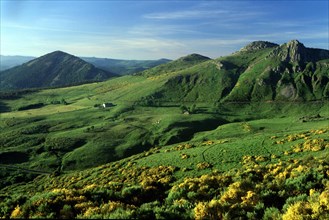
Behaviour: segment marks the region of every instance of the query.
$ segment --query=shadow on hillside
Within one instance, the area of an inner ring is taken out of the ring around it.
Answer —
[[[176,135],[171,136],[167,139],[162,141],[162,144],[165,145],[173,144],[185,141],[188,141],[193,138],[194,134],[198,132],[207,131],[215,129],[219,126],[227,123],[228,122],[224,119],[220,118],[215,118],[217,119],[208,119],[200,121],[180,122],[174,123],[167,128],[164,132],[168,132],[172,130],[176,130]]]
[[[11,111],[10,107],[9,107],[4,103],[0,101],[0,113],[9,112]]]
[[[14,164],[21,163],[25,162],[29,160],[29,158],[28,154],[21,152],[2,152],[4,153],[0,153],[0,164]]]

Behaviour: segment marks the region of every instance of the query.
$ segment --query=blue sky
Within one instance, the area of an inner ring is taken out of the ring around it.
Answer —
[[[174,59],[192,53],[199,53],[214,58],[232,53],[249,43],[256,40],[265,40],[281,44],[293,39],[298,39],[308,47],[329,49],[328,11],[329,5],[328,0],[316,1],[285,1],[281,0],[273,1],[266,0],[250,1],[245,0],[221,1],[187,1],[175,1],[171,0],[163,1],[149,0],[145,1],[109,0],[98,1],[80,0],[69,1],[51,0],[1,0],[1,55],[26,55],[39,56],[57,50],[61,50],[79,56],[90,56],[127,59],[152,59],[167,58]]]

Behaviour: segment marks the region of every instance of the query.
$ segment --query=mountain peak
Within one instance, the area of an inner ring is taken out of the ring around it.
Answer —
[[[67,53],[63,51],[57,50],[58,51],[54,51],[41,56],[38,58],[37,58],[38,60],[51,61],[66,59],[81,59],[71,54]],[[32,62],[36,61],[34,60],[30,61]]]
[[[296,39],[294,39],[286,43],[287,45],[292,46],[304,46],[301,42]]]
[[[253,42],[252,42],[241,49],[240,51],[253,51],[267,48],[271,48],[279,46],[278,44],[273,43],[266,41],[255,41]]]
[[[295,39],[281,45],[273,51],[272,55],[277,56],[283,61],[289,62],[300,63],[319,60],[320,59],[326,57],[326,53],[325,50],[317,49],[306,48],[303,43],[299,42],[299,41]],[[324,53],[324,56],[322,56],[322,53]]]
[[[63,51],[57,50],[55,51],[54,51],[44,55],[45,56],[64,56],[68,55],[71,56],[75,56],[73,55]]]
[[[61,53],[68,54],[66,52],[59,50],[57,50],[50,53]]]
[[[177,60],[179,60],[187,62],[196,61],[203,61],[210,60],[210,58],[196,53],[191,53],[193,54],[190,54],[186,56],[182,57]]]
[[[304,44],[303,44],[297,40],[292,40],[290,41],[285,44],[282,44],[288,49],[292,51],[297,51],[297,52],[305,49],[305,48]]]
[[[67,54],[69,53],[59,50],[57,50],[52,53],[58,53]]]
[[[283,55],[281,58],[286,61],[289,60],[293,62],[297,62],[304,61],[306,57],[306,49],[304,45],[297,40],[292,40],[287,43],[282,45],[282,48],[284,52],[282,55]]]
[[[94,66],[75,56],[61,51],[55,51],[32,60],[19,66],[1,72],[2,79],[0,83],[1,90],[5,90],[46,87],[66,86],[88,82],[104,80],[117,75],[112,73],[99,69]]]

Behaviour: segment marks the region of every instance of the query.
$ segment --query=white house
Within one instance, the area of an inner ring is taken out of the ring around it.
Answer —
[[[104,108],[106,108],[116,106],[112,103],[103,103],[102,106]]]

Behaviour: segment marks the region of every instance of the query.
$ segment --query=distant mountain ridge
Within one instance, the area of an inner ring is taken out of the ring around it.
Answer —
[[[135,73],[143,71],[147,69],[152,68],[161,64],[167,63],[171,61],[171,60],[163,58],[162,59],[154,60],[131,60],[113,59],[107,58],[87,57],[81,57],[81,59],[85,60],[85,61],[90,63],[99,68],[108,71],[113,72],[119,75],[126,75]]]
[[[18,56],[20,55],[14,56],[8,56],[0,55],[0,72],[11,68],[22,64],[36,58],[37,57],[29,56]]]
[[[77,57],[61,51],[56,51],[35,59],[16,67],[0,72],[1,81],[0,82],[0,86],[2,90],[49,87],[66,86],[95,81],[100,81],[117,76],[116,74],[99,69],[92,65]]]
[[[88,57],[78,57],[85,61],[92,64],[96,67],[119,75],[125,75],[134,73],[142,71],[171,61],[172,60],[164,58],[156,60],[136,60],[114,59],[110,58]],[[14,67],[35,59],[37,57],[29,56],[8,56],[0,55],[0,72]]]
[[[271,101],[297,101],[320,100],[329,98],[329,50],[309,48],[297,40],[293,40],[281,45],[265,41],[258,41],[252,42],[233,54],[215,59],[198,54],[191,54],[169,62],[161,64],[140,72],[135,72],[134,76],[141,76],[148,80],[159,80],[153,91],[140,97],[142,102],[151,103],[172,102],[176,103],[189,102],[205,102],[209,103],[232,102]],[[25,75],[35,68],[46,70],[47,64],[57,70],[67,70],[71,72],[72,63],[63,61],[73,59],[67,58],[62,58],[63,63],[55,61],[57,57],[48,55],[44,61],[40,58],[1,73],[1,87],[18,88],[25,86],[35,87],[54,86],[63,86],[74,83],[80,83],[107,79],[115,75],[102,70],[98,73],[86,74],[81,70],[91,69],[95,70],[95,67],[76,57],[73,64],[79,63],[86,68],[79,67],[78,74],[70,75],[70,80],[65,80],[57,75],[49,78],[41,75],[34,77]],[[46,83],[39,85],[31,84],[28,80],[36,78]],[[59,63],[59,67],[52,66],[51,63]],[[18,83],[16,87],[12,82]],[[48,71],[48,75],[54,74]],[[22,79],[23,75],[28,78]]]

